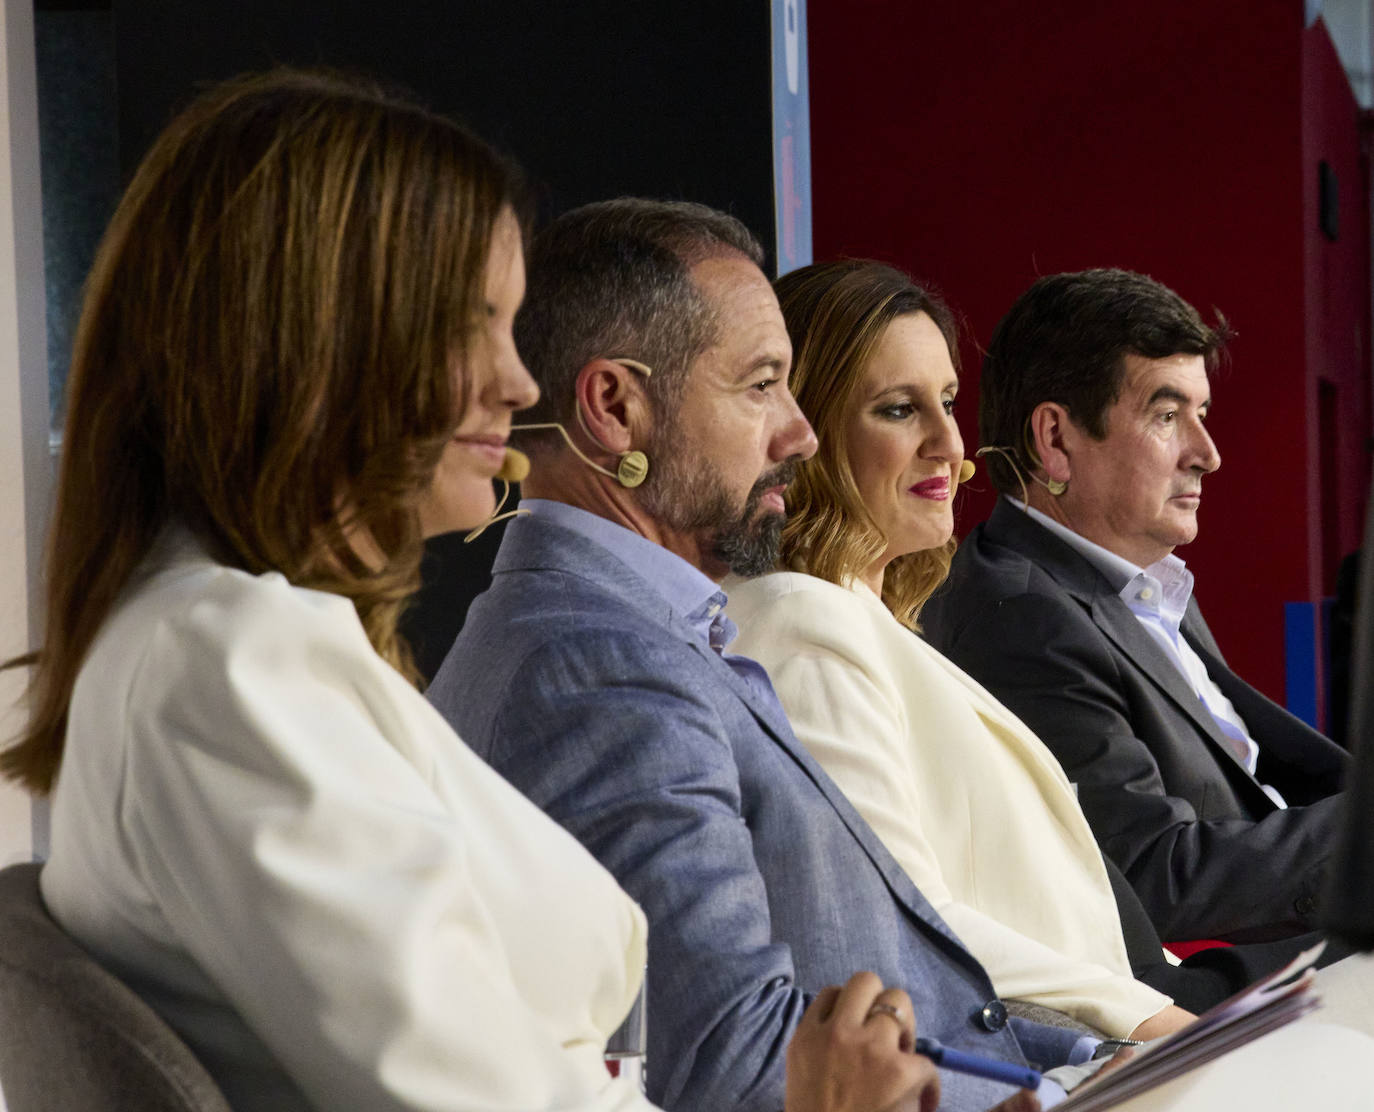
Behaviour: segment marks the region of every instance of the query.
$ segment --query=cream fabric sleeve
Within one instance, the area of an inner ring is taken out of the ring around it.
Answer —
[[[788,590],[776,584],[732,584],[730,612],[742,631],[734,649],[759,661],[766,668],[796,734],[846,794],[921,891],[985,967],[1000,995],[1054,1007],[1114,1036],[1123,1036],[1171,1002],[1169,998],[1132,978],[1054,950],[955,898],[946,872],[923,828],[925,817],[916,785],[943,756],[917,750],[885,648],[893,632],[881,624],[888,621],[904,637],[912,637],[883,608],[865,608],[859,598],[828,583]],[[965,812],[977,853],[997,853],[997,831],[978,829]],[[1045,899],[1055,899],[1053,888],[1046,888]],[[810,578],[788,572],[794,582]]]
[[[651,1107],[632,1084],[611,1083],[602,1063],[604,1040],[628,1006],[644,966],[644,925],[638,910],[581,848],[466,749],[422,698],[372,652],[348,601],[219,568],[203,591],[156,622],[130,682],[118,834],[175,937],[316,1105],[330,1110],[613,1110]]]

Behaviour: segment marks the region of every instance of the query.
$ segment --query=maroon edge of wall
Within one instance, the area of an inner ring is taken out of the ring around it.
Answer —
[[[1013,299],[1039,274],[1113,264],[1153,274],[1206,312],[1220,306],[1238,331],[1231,368],[1217,381],[1212,426],[1225,464],[1206,484],[1199,540],[1179,551],[1197,575],[1199,598],[1231,664],[1270,696],[1284,698],[1283,602],[1317,601],[1340,554],[1357,545],[1369,468],[1362,446],[1369,425],[1369,280],[1367,187],[1355,105],[1324,27],[1302,29],[1301,3],[1270,0],[1238,8],[1221,0],[1160,0],[1152,4],[1102,5],[1076,0],[1048,9],[996,0],[934,9],[897,0],[813,0],[809,9],[815,257],[872,256],[895,262],[940,288],[969,324],[959,418],[970,453],[976,444],[978,346]],[[1328,377],[1339,390],[1333,541],[1341,552],[1321,552],[1317,377]],[[1340,179],[1341,240],[1328,244],[1317,228],[1317,158],[1329,161]],[[958,512],[961,534],[986,515],[992,504],[990,484],[975,478]]]

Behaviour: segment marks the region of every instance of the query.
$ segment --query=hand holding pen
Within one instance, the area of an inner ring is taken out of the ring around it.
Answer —
[[[786,1112],[936,1112],[941,1088],[935,1066],[1026,1087],[988,1112],[1039,1112],[1041,1105],[1034,1091],[1040,1082],[1040,1074],[1030,1068],[970,1054],[942,1046],[937,1040],[916,1037],[912,1002],[903,990],[884,987],[872,973],[859,973],[841,989],[830,987],[821,992],[801,1020],[788,1052]]]
[[[909,997],[901,989],[887,988],[873,973],[858,973],[841,989],[832,986],[819,993],[799,1023],[787,1053],[786,1112],[936,1112],[940,1089],[937,1068],[927,1059],[911,1053],[916,1039],[913,1012]]]

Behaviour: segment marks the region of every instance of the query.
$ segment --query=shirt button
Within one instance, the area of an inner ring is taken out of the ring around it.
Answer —
[[[715,603],[709,605],[706,611],[707,616],[713,618],[720,612],[721,608],[719,604],[713,604]]]
[[[1008,1012],[1005,1004],[997,998],[986,1004],[978,1015],[977,1020],[984,1029],[990,1032],[997,1032],[1006,1027],[1008,1020]]]
[[[1139,599],[1147,601],[1153,597],[1153,592],[1152,588],[1146,587],[1139,592]]]

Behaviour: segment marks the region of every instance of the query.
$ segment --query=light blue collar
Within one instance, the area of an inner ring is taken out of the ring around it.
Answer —
[[[534,516],[574,532],[607,551],[634,571],[661,595],[674,614],[688,622],[707,644],[720,653],[735,638],[737,628],[723,612],[728,598],[716,582],[675,553],[631,530],[598,515],[568,504],[547,499],[525,498],[519,505]]]

